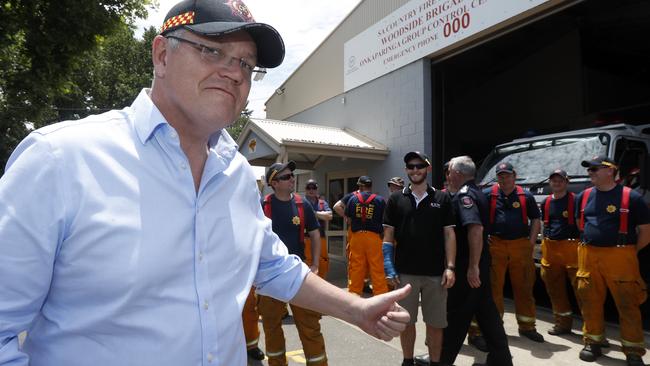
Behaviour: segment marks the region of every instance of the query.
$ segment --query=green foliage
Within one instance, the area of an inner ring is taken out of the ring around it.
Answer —
[[[227,131],[232,137],[235,141],[237,140],[247,122],[249,121],[253,111],[245,107],[240,116],[233,124],[226,128]]]
[[[60,113],[73,104],[86,110],[106,108],[93,99],[93,103],[75,104],[94,93],[82,91],[87,85],[78,85],[82,78],[89,84],[103,76],[112,77],[115,82],[125,81],[130,85],[143,81],[141,66],[129,65],[130,69],[125,74],[134,73],[126,78],[121,71],[115,71],[111,74],[110,68],[124,65],[135,58],[121,59],[120,51],[131,52],[137,49],[140,55],[144,52],[129,42],[122,49],[107,51],[111,46],[111,35],[124,37],[132,31],[124,24],[132,24],[135,19],[147,17],[147,6],[154,4],[154,0],[105,0],[101,1],[57,0],[0,0],[0,101],[0,165],[4,168],[7,158],[15,146],[27,133],[26,122],[39,127],[58,120],[62,117],[73,117],[74,113]],[[115,85],[115,90],[95,94],[99,102],[114,105],[106,101],[113,97],[128,100],[129,88]],[[101,64],[101,52],[115,52],[102,67],[96,76],[90,65]],[[93,52],[98,57],[88,59]],[[83,77],[84,73],[93,75]],[[110,85],[103,81],[103,86]]]

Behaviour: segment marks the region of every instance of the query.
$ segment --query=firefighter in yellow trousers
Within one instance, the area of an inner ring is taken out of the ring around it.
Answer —
[[[309,179],[305,186],[305,200],[311,205],[320,225],[319,231],[320,233],[321,249],[319,263],[319,270],[318,274],[321,278],[325,279],[329,269],[329,260],[327,242],[325,230],[328,221],[331,221],[333,216],[327,201],[319,197],[318,190],[318,185],[317,181],[313,179]],[[308,265],[312,264],[311,243],[311,239],[306,237],[305,240],[305,260]]]
[[[558,335],[571,333],[572,325],[572,308],[566,286],[567,277],[575,290],[576,283],[576,275],[578,264],[577,254],[578,246],[578,232],[575,220],[575,195],[567,190],[569,179],[566,171],[557,168],[549,176],[549,182],[552,193],[543,201],[541,206],[544,225],[544,238],[542,242],[541,277],[545,284],[547,292],[551,301],[555,323],[548,333],[552,335]]]
[[[616,183],[615,179],[618,168],[615,162],[606,157],[600,156],[588,161],[583,161],[582,165],[587,168],[590,179],[594,186],[577,195],[576,204],[578,208],[576,217],[581,234],[581,241],[578,251],[577,293],[583,317],[583,338],[585,345],[579,355],[580,359],[592,363],[602,354],[601,345],[606,341],[604,329],[604,304],[608,288],[618,309],[622,348],[629,366],[643,366],[642,356],[645,352],[641,313],[639,306],[646,300],[647,294],[646,286],[640,275],[637,253],[650,242],[650,213],[640,194]]]
[[[349,275],[349,291],[361,295],[364,285],[364,280],[369,272],[372,283],[373,294],[378,295],[388,292],[388,287],[384,272],[384,261],[382,252],[383,214],[385,206],[385,200],[380,196],[372,193],[372,179],[367,176],[361,176],[357,183],[359,188],[349,200],[345,208],[345,216],[349,218],[352,234],[350,240]]]
[[[254,360],[262,361],[265,357],[264,353],[259,349],[258,345],[260,333],[258,324],[259,316],[256,305],[257,301],[254,287],[252,287],[244,305],[242,315],[243,325],[246,343],[248,357]]]
[[[489,215],[491,224],[489,242],[490,252],[492,260],[491,269],[491,282],[494,300],[500,313],[504,314],[503,290],[506,272],[509,272],[514,295],[515,309],[519,330],[519,334],[536,342],[544,342],[543,336],[537,332],[535,324],[536,320],[535,300],[533,296],[533,289],[535,278],[535,269],[532,255],[537,236],[540,230],[540,214],[533,196],[530,192],[524,190],[516,184],[516,172],[510,163],[504,162],[496,165],[497,184],[483,191],[488,199],[490,210]]]

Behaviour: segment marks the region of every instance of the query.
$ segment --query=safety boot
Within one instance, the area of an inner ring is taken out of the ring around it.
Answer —
[[[248,349],[247,352],[247,356],[250,358],[254,360],[260,361],[264,360],[265,356],[264,352],[258,347],[253,347],[255,348]]]
[[[584,361],[589,362],[593,362],[602,355],[602,353],[601,346],[597,344],[589,344],[588,342],[580,352],[579,354],[579,358]]]
[[[519,333],[520,335],[525,337],[535,342],[542,343],[544,342],[544,337],[534,329],[528,330],[521,330],[520,328]]]
[[[628,354],[626,355],[627,365],[630,366],[645,366],[645,365],[640,355],[636,354]]]

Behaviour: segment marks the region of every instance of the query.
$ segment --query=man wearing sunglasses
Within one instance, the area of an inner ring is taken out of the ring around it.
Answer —
[[[601,345],[606,343],[603,314],[603,308],[608,288],[616,304],[619,316],[622,349],[625,354],[628,366],[644,366],[642,357],[645,353],[644,337],[641,314],[639,307],[647,298],[646,285],[640,275],[637,253],[650,242],[650,214],[641,194],[615,182],[618,167],[614,161],[604,156],[598,156],[581,164],[587,169],[590,179],[594,186],[580,193],[576,198],[576,220],[581,233],[581,241],[578,247],[577,295],[580,303],[583,319],[583,338],[585,345],[578,356],[581,360],[592,362],[602,355]]]
[[[295,177],[293,172],[296,166],[295,162],[291,161],[285,163],[274,163],[266,171],[266,182],[273,190],[273,194],[266,195],[262,202],[262,206],[266,215],[272,222],[272,229],[287,247],[289,253],[298,256],[305,262],[305,231],[309,235],[311,246],[311,254],[316,258],[320,258],[320,241],[319,224],[311,205],[303,201],[303,197],[293,193],[295,185]],[[282,319],[286,311],[286,303],[268,296],[260,295],[258,299],[258,309],[262,319],[269,366],[283,366],[287,364],[284,334],[282,328]],[[316,312],[291,304],[291,308],[296,327],[299,333],[307,362],[314,365],[327,365],[324,340],[323,336],[320,330],[320,314]],[[311,273],[318,274],[319,268],[319,260],[310,262]]]
[[[455,279],[455,265],[456,243],[454,228],[456,220],[452,209],[450,196],[445,192],[435,189],[428,184],[427,177],[431,167],[428,157],[421,152],[411,151],[404,156],[406,172],[411,184],[402,191],[393,193],[389,198],[384,213],[384,239],[383,248],[385,275],[396,288],[409,284],[413,287],[411,293],[399,303],[411,314],[411,321],[400,337],[403,355],[402,366],[414,365],[414,348],[416,337],[415,323],[417,319],[418,307],[421,302],[423,319],[426,324],[426,342],[429,353],[430,365],[438,365],[440,360],[443,334],[443,330],[447,325],[447,289],[453,286]]]
[[[283,40],[273,27],[255,21],[241,0],[184,0],[173,7],[166,16],[161,32],[152,40],[153,82],[151,89],[144,89],[129,107],[75,121],[54,124],[32,132],[14,151],[0,181],[0,365],[143,365],[246,365],[246,350],[241,317],[243,305],[253,284],[259,293],[336,316],[353,323],[380,339],[396,337],[410,317],[394,302],[409,290],[362,300],[315,277],[297,256],[289,255],[262,212],[254,173],[224,128],[241,115],[257,68],[278,67],[284,58]],[[29,329],[25,343],[21,346],[17,335]]]

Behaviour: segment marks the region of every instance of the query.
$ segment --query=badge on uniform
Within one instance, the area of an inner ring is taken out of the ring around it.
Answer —
[[[609,205],[608,205],[606,209],[608,213],[614,213],[616,210],[616,206],[611,204]]]
[[[292,219],[292,223],[295,225],[300,225],[300,220],[299,216],[294,216]]]
[[[474,203],[473,202],[472,198],[468,196],[465,196],[461,198],[461,202],[464,208],[468,208],[466,209],[472,208]]]
[[[519,202],[513,202],[512,207],[515,208],[519,208],[521,206]]]
[[[564,211],[563,210],[562,215],[564,218],[568,218],[568,211]]]

